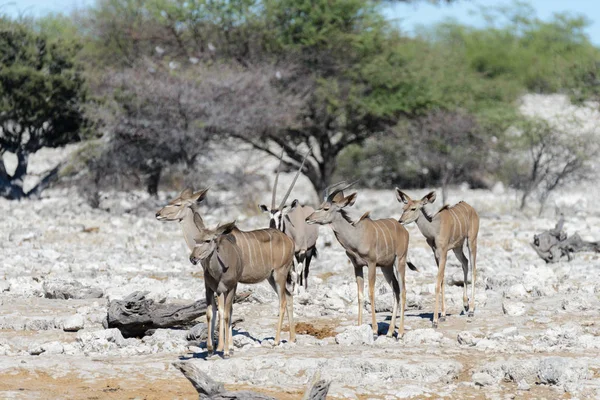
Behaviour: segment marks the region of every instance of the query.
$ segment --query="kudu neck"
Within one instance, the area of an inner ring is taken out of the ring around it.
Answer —
[[[434,224],[433,219],[423,208],[420,212],[418,217],[415,222],[421,232],[426,238],[430,238],[435,236],[435,228]]]
[[[184,238],[189,249],[193,250],[195,243],[195,239],[199,233],[199,228],[204,228],[204,224],[202,219],[200,215],[197,211],[199,206],[194,205],[186,209],[184,217],[181,219],[180,224],[183,232]],[[201,222],[201,226],[197,226],[196,222]],[[195,219],[194,214],[197,214]]]
[[[344,218],[341,213],[337,212],[335,215],[333,220],[330,224],[336,236],[343,246],[346,247],[347,245],[356,248],[360,243],[360,234],[362,231],[361,227],[357,227]]]

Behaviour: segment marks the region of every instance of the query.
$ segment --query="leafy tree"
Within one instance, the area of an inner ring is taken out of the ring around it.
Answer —
[[[47,173],[35,187],[26,193],[23,188],[23,180],[27,173],[29,156],[44,147],[59,147],[71,142],[80,140],[82,130],[87,124],[82,112],[82,105],[86,99],[86,90],[80,67],[73,61],[78,47],[57,41],[50,43],[44,35],[37,33],[27,26],[0,19],[0,195],[10,199],[17,199],[38,195],[57,177],[59,166]],[[3,156],[7,151],[17,156],[17,167],[11,175],[5,167]]]
[[[596,159],[600,152],[600,144],[594,133],[565,131],[542,120],[530,119],[525,119],[515,126],[512,152],[507,161],[510,165],[510,182],[513,186],[522,191],[520,209],[522,210],[526,207],[531,196],[536,195],[540,205],[539,214],[543,212],[545,204],[552,192],[568,184],[586,181],[592,176],[593,169],[589,162]]]

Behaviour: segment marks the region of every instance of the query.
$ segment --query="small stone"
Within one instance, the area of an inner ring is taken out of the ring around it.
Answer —
[[[517,390],[524,391],[529,391],[531,387],[530,386],[523,378],[522,380],[518,382]]]
[[[520,302],[513,302],[503,301],[502,306],[502,307],[504,314],[511,316],[521,316],[525,314],[526,312],[526,307],[524,303]]]
[[[335,336],[336,343],[343,345],[372,345],[374,342],[373,331],[369,325],[363,325],[359,326],[353,326],[348,328],[343,332]]]
[[[406,332],[406,333],[403,339],[404,343],[409,345],[430,344],[436,344],[442,341],[443,335],[442,333],[431,328],[427,328],[425,329],[417,329]]]
[[[56,341],[52,342],[46,343],[42,345],[43,353],[45,355],[53,355],[62,354],[64,351],[63,345],[59,342]]]
[[[472,332],[468,331],[462,331],[458,333],[457,338],[458,343],[462,345],[473,346],[475,346],[480,339],[475,337]]]
[[[490,386],[495,384],[496,382],[493,377],[486,373],[483,373],[479,372],[481,373],[476,373],[472,375],[472,380],[476,385],[484,387],[485,386]]]
[[[41,345],[41,344],[36,343],[31,345],[30,345],[28,349],[28,353],[31,355],[39,355],[43,353],[44,351],[44,350]]]
[[[243,334],[236,334],[238,335],[233,335],[232,339],[233,341],[233,345],[237,348],[242,348],[248,346],[252,346],[256,343],[254,340],[247,336]]]
[[[84,322],[84,317],[80,314],[76,314],[74,315],[66,318],[63,322],[63,330],[69,332],[76,332],[82,329],[83,329],[85,321]]]

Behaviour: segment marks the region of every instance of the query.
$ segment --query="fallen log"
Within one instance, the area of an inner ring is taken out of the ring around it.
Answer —
[[[105,328],[118,328],[124,337],[142,337],[150,330],[161,328],[186,328],[193,324],[195,319],[206,314],[206,300],[203,299],[187,305],[158,303],[145,297],[150,292],[142,292],[136,291],[122,300],[113,300],[109,303],[107,317],[104,322]],[[245,292],[236,295],[234,302],[242,301],[249,296],[251,292]]]
[[[531,245],[538,255],[548,263],[555,263],[560,261],[566,257],[567,261],[571,261],[573,257],[572,253],[584,251],[600,252],[600,243],[596,242],[590,242],[582,240],[580,236],[576,233],[569,238],[563,228],[565,219],[561,216],[555,227],[539,234],[534,235],[534,239]]]
[[[273,397],[252,391],[226,391],[222,383],[215,381],[202,371],[192,362],[177,361],[171,364],[181,371],[186,378],[192,383],[199,395],[199,399],[222,400],[277,400]],[[325,400],[331,381],[319,380],[320,375],[317,371],[313,377],[302,399],[305,400]]]

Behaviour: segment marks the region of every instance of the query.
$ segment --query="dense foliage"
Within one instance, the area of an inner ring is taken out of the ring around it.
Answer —
[[[44,147],[57,147],[80,139],[82,131],[86,124],[82,106],[86,98],[86,92],[81,69],[73,59],[78,50],[76,46],[58,41],[49,41],[45,36],[22,24],[18,24],[0,18],[0,196],[15,199],[38,194],[56,175],[56,169],[42,179],[38,185],[26,193],[23,189],[24,178],[27,173],[29,155]],[[3,156],[6,151],[17,156],[17,166],[12,174],[7,171]]]

